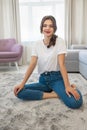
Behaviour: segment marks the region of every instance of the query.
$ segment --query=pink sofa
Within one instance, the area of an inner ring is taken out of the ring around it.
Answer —
[[[18,71],[18,64],[17,63],[20,59],[22,55],[23,50],[23,46],[19,44],[18,45],[15,39],[0,39],[0,63],[7,63],[8,62],[9,63],[14,62],[17,68]]]

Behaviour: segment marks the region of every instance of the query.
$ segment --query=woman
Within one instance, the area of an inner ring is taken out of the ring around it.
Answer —
[[[15,86],[14,90],[14,94],[19,98],[25,100],[38,100],[50,98],[57,98],[59,97],[64,103],[64,104],[73,109],[78,108],[82,105],[83,99],[82,101],[82,96],[79,90],[76,89],[75,85],[70,85],[70,83],[68,77],[68,76],[65,65],[65,61],[66,47],[64,42],[63,39],[60,38],[55,35],[56,29],[57,31],[56,21],[54,17],[52,16],[44,16],[41,22],[40,30],[41,32],[44,36],[43,40],[37,42],[34,47],[32,53],[31,61],[27,71],[23,80],[19,85]],[[28,79],[32,73],[37,63],[38,63],[38,73],[40,74],[39,81],[38,83],[26,84],[26,83]]]

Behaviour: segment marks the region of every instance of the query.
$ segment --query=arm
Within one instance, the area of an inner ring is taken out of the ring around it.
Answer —
[[[22,83],[24,87],[24,83],[25,84],[32,73],[35,67],[36,67],[37,61],[37,57],[36,56],[32,56],[29,66],[25,74],[25,76],[22,82]]]
[[[70,83],[68,77],[68,76],[65,65],[65,54],[60,54],[58,57],[59,67],[60,65],[60,71],[62,75],[66,89],[68,87],[70,87]]]
[[[37,57],[36,56],[32,56],[29,67],[28,68],[25,74],[24,78],[20,84],[16,86],[15,86],[14,90],[14,94],[17,95],[20,90],[23,89],[24,86],[28,79],[32,73],[37,63]]]
[[[65,87],[66,92],[68,96],[70,96],[70,92],[75,98],[76,99],[78,100],[80,97],[80,96],[76,90],[77,89],[75,89],[72,87],[71,87],[68,77],[67,71],[65,65],[65,54],[61,54],[59,55],[58,56],[58,60],[60,68],[60,71],[62,75],[64,81]]]

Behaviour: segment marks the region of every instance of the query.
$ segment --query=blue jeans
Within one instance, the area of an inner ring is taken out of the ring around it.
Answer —
[[[61,74],[60,71],[53,71],[51,72],[46,72],[40,75],[39,80],[39,82],[38,83],[26,84],[25,85],[23,89],[19,92],[17,96],[18,96],[18,98],[25,100],[42,100],[43,98],[43,93],[46,92],[50,92],[55,91],[56,95],[57,93],[60,98],[64,103],[66,105],[71,108],[76,109],[74,108],[78,108],[82,105],[83,101],[82,96],[79,90],[77,90],[80,95],[80,99],[78,100],[76,100],[73,96],[72,94],[70,98],[66,93],[65,90],[64,82]]]

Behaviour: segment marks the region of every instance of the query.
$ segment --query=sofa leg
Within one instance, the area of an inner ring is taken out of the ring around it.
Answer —
[[[15,61],[15,65],[18,71],[19,71],[18,63],[16,62]]]

